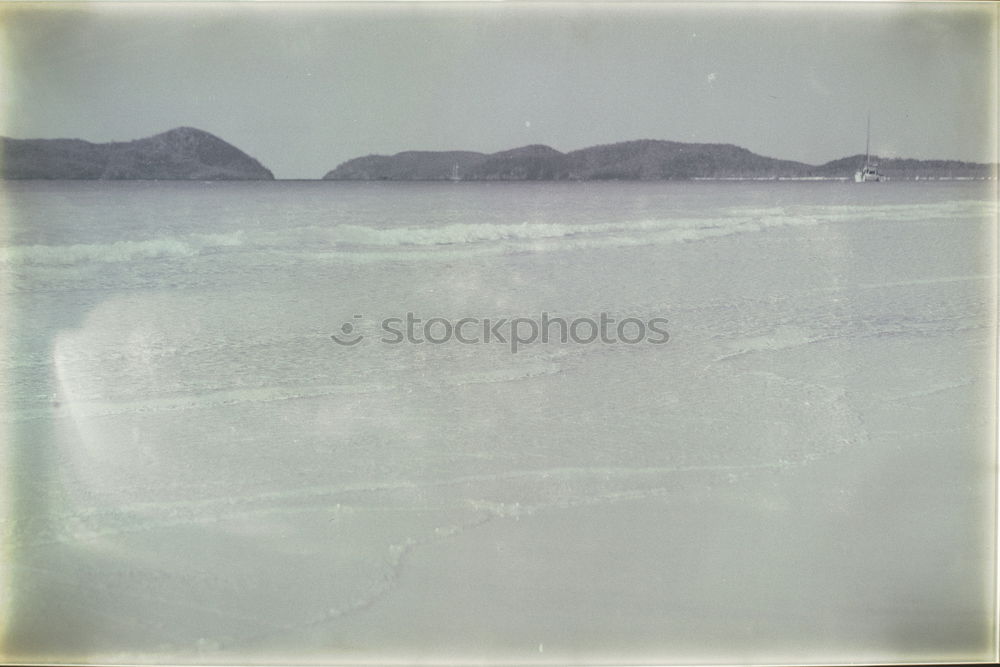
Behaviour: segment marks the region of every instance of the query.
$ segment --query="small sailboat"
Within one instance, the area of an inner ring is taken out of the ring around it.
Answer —
[[[462,180],[461,178],[459,166],[456,162],[453,167],[449,179],[454,182]]]
[[[855,183],[872,182],[879,182],[887,179],[883,175],[878,172],[877,163],[873,162],[870,155],[870,112],[868,115],[866,141],[866,147],[865,162],[861,169],[855,172],[854,179]]]

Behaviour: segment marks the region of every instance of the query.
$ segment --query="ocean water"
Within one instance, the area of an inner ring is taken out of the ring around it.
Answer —
[[[985,659],[992,646],[995,470],[996,183],[391,183],[9,182],[3,188],[6,228],[0,255],[5,510],[2,583],[7,660],[186,662],[375,662],[389,659],[545,662]],[[530,335],[543,316],[564,321],[577,339]],[[604,315],[610,342],[587,340]],[[413,342],[398,334],[414,318]]]

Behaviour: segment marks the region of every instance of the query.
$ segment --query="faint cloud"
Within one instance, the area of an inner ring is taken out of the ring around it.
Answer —
[[[707,75],[707,79],[708,83],[713,83],[717,78],[717,74],[713,72],[714,73],[710,73]]]

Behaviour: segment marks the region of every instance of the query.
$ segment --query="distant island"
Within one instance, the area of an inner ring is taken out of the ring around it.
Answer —
[[[230,144],[207,132],[189,127],[180,127],[154,136],[133,141],[97,144],[75,139],[22,139],[0,138],[0,176],[5,179],[175,180],[274,180],[273,174],[256,160]]]
[[[466,151],[408,151],[389,156],[371,155],[346,161],[325,175],[324,180],[379,180],[398,181],[443,180],[488,181],[694,180],[849,179],[865,160],[864,154],[846,157],[819,166],[761,156],[731,144],[687,143],[657,140],[639,140],[590,147],[564,153],[543,145],[532,145],[490,154]],[[997,165],[956,161],[876,158],[881,173],[894,180],[940,179],[987,179],[996,177]]]
[[[531,145],[489,154],[471,151],[408,151],[389,156],[371,155],[350,159],[324,175],[324,181],[497,181],[696,180],[850,179],[864,161],[864,155],[855,155],[817,165],[762,156],[732,144],[689,143],[658,140],[638,140],[589,147],[565,153],[544,145]],[[209,133],[192,127],[181,127],[147,138],[126,142],[94,143],[76,139],[17,139],[0,137],[0,179],[131,180],[274,180],[272,172],[240,149]],[[876,158],[880,172],[891,180],[976,180],[996,178],[998,165],[955,161]]]

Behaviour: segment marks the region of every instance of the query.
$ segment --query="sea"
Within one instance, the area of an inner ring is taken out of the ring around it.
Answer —
[[[5,661],[189,664],[363,664],[392,662],[542,664],[984,660],[994,652],[996,520],[997,182],[569,182],[565,183],[131,182],[10,181],[3,184],[0,265],[0,422],[3,492],[0,601]]]

